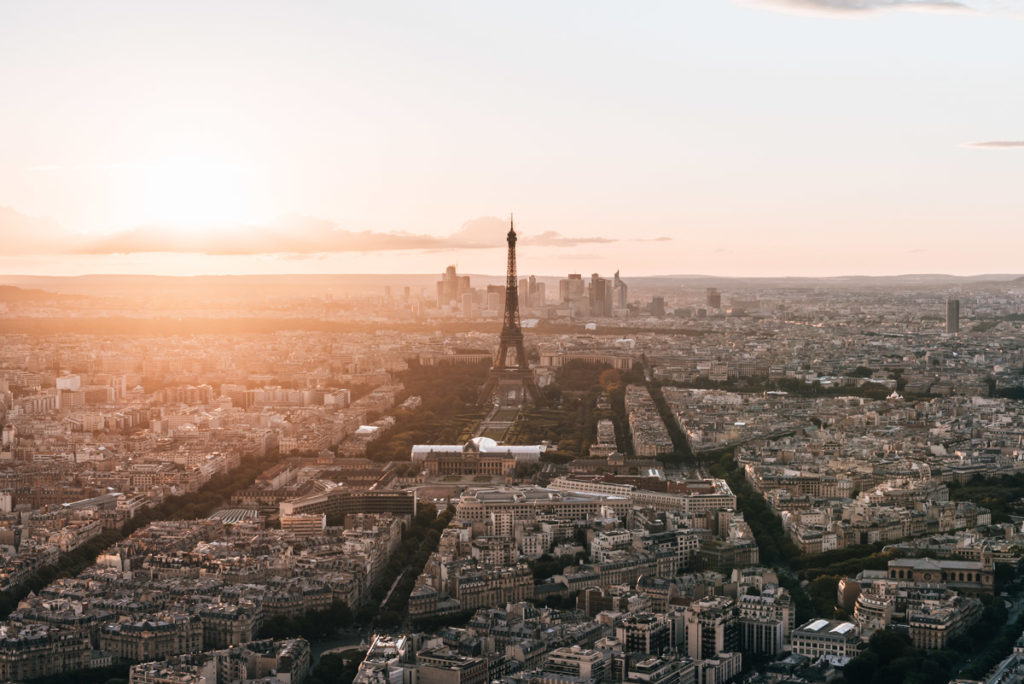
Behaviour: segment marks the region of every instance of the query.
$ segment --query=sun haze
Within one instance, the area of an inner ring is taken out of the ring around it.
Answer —
[[[309,3],[302,6],[265,2],[36,2],[0,4],[0,234],[7,246],[0,265],[6,273],[86,273],[435,272],[458,259],[490,274],[502,272],[501,226],[468,241],[465,229],[516,210],[524,240],[521,248],[539,273],[620,269],[634,274],[802,275],[1014,272],[1024,248],[1021,193],[1024,44],[1020,39],[1022,2],[779,0],[635,3],[483,3],[468,1],[436,3]]]

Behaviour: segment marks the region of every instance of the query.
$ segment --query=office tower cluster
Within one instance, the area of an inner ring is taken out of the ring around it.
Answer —
[[[576,273],[560,280],[557,300],[548,298],[548,283],[534,275],[517,279],[516,284],[519,311],[528,311],[530,316],[545,317],[569,316],[576,317],[624,317],[628,315],[628,287],[617,270],[610,279],[595,273],[588,278]],[[484,287],[471,287],[470,276],[457,274],[456,266],[449,266],[436,284],[437,296],[436,307],[444,313],[465,316],[497,317],[502,315],[506,300],[507,284],[489,284]]]
[[[449,265],[442,276],[441,280],[437,282],[437,307],[451,307],[461,305],[464,294],[471,294],[472,290],[470,283],[470,276],[458,276],[455,265]]]
[[[545,305],[546,301],[546,288],[545,283],[539,282],[535,276],[532,275],[527,278],[522,278],[518,280],[518,302],[519,308],[540,307]]]
[[[449,266],[436,284],[437,292],[437,308],[445,312],[467,316],[500,316],[504,309],[507,285],[490,284],[483,288],[472,288],[469,275],[458,275],[455,266]],[[527,278],[518,279],[517,285],[519,310],[538,309],[546,305],[546,285],[532,275]]]
[[[628,286],[621,279],[617,270],[612,279],[603,278],[597,273],[592,274],[588,282],[579,274],[570,274],[559,282],[559,304],[570,306],[574,315],[605,316],[624,315],[627,309],[628,297]]]

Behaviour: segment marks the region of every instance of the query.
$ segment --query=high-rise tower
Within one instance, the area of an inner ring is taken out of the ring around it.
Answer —
[[[480,400],[484,402],[490,400],[503,405],[520,405],[530,398],[538,405],[544,402],[536,384],[525,353],[524,342],[520,321],[515,249],[517,238],[510,218],[510,229],[507,235],[508,253],[504,316],[498,350],[488,379],[481,391]]]
[[[628,305],[628,286],[622,281],[618,270],[614,272],[612,292],[613,290],[613,309],[625,310]]]
[[[959,332],[960,323],[959,322],[959,315],[960,309],[959,304],[959,300],[950,298],[946,303],[946,322],[945,329],[947,334],[955,334]]]

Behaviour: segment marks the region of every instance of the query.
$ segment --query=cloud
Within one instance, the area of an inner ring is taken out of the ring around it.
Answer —
[[[992,141],[982,141],[966,143],[962,146],[972,148],[987,148],[991,149],[1012,148],[1019,148],[1024,147],[1024,140],[994,140]]]
[[[480,217],[466,222],[453,234],[448,238],[454,247],[463,248],[484,248],[503,245],[509,226],[508,220],[495,217]],[[537,246],[560,247],[573,247],[585,244],[605,244],[619,242],[619,239],[603,237],[589,237],[565,236],[555,231],[548,230],[537,233],[524,232],[520,228],[518,244]],[[656,240],[668,240],[671,238],[663,237]]]
[[[0,243],[4,254],[40,254],[61,251],[63,246],[75,239],[58,224],[48,219],[29,216],[18,212],[10,207],[0,206]]]
[[[363,252],[442,249],[446,246],[444,240],[433,236],[398,232],[353,231],[338,228],[333,222],[310,217],[290,216],[264,225],[246,226],[222,230],[191,231],[158,225],[141,226],[80,244],[71,251],[81,254],[145,253],[154,252],[199,253],[214,255],[247,255],[272,253],[309,254],[339,252]]]
[[[986,2],[977,0],[746,0],[747,5],[773,7],[782,10],[802,12],[855,15],[873,12],[895,10],[944,11],[986,11]]]
[[[618,240],[610,238],[597,237],[583,238],[563,236],[556,232],[548,230],[533,236],[528,235],[524,237],[523,244],[542,246],[567,247],[577,246],[581,244],[603,244],[617,242]]]
[[[286,261],[317,261],[326,260],[330,256],[326,253],[280,253],[274,254],[263,255],[266,259]]]
[[[492,217],[482,217],[468,221],[450,235],[433,235],[395,231],[356,231],[340,228],[333,222],[312,217],[289,216],[267,224],[192,231],[165,225],[145,225],[98,237],[71,234],[52,221],[25,216],[11,209],[0,207],[0,240],[8,254],[68,254],[91,255],[153,253],[189,253],[227,256],[268,254],[291,255],[296,258],[332,253],[366,253],[373,252],[462,250],[503,248],[508,225],[505,220]],[[559,248],[574,247],[581,245],[615,243],[621,240],[604,237],[573,237],[549,230],[533,234],[525,232],[520,244]],[[667,236],[652,239],[666,242]]]

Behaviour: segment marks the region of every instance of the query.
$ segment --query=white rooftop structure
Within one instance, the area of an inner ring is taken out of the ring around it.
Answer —
[[[547,445],[503,445],[488,437],[475,437],[463,445],[414,445],[411,450],[411,461],[416,462],[425,460],[430,453],[440,454],[477,453],[481,455],[511,455],[518,461],[537,461],[547,449]]]

